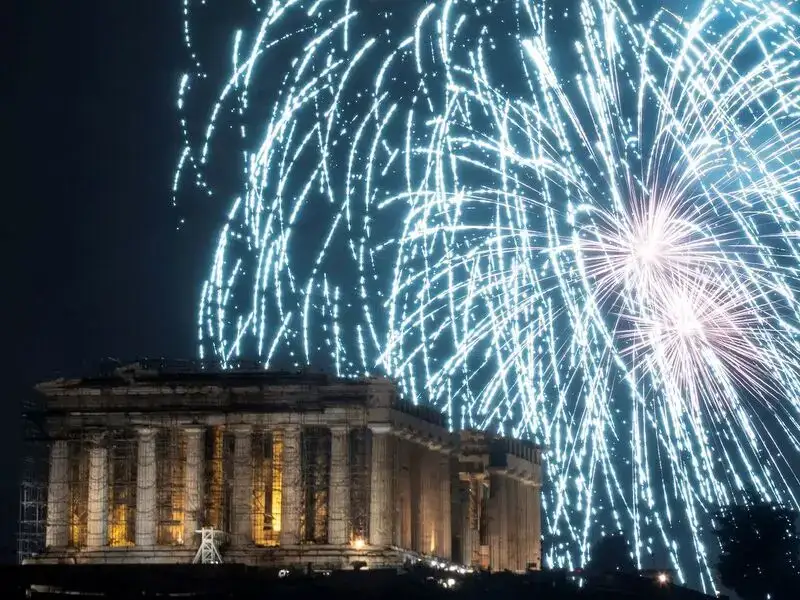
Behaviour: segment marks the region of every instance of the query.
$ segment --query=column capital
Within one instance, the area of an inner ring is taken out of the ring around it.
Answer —
[[[369,423],[368,427],[374,435],[388,434],[392,433],[393,429],[391,425],[387,423]]]
[[[332,434],[338,434],[340,435],[345,434],[349,434],[352,428],[349,424],[343,424],[336,423],[328,425],[328,428]]]
[[[253,430],[253,426],[249,424],[237,424],[229,426],[230,431],[236,436],[248,435],[252,434]]]
[[[99,433],[92,433],[88,436],[89,448],[92,449],[102,449],[107,447],[107,436],[105,432]]]
[[[183,432],[188,436],[199,436],[204,433],[206,428],[201,425],[190,425],[182,428]]]
[[[140,439],[145,440],[149,440],[156,437],[157,432],[156,428],[141,426],[135,429],[137,434]]]
[[[68,452],[68,439],[59,438],[61,439],[50,439],[50,445],[51,453],[62,452]]]

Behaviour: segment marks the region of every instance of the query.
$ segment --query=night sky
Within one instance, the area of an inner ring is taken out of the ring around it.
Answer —
[[[20,406],[36,382],[60,376],[82,375],[94,371],[103,356],[127,360],[142,356],[194,356],[194,309],[211,248],[208,235],[193,235],[191,227],[176,232],[179,215],[171,205],[170,190],[180,139],[173,105],[183,58],[180,42],[180,2],[160,0],[82,0],[78,2],[12,0],[12,15],[6,7],[3,23],[5,81],[10,81],[11,100],[3,112],[7,167],[4,199],[3,240],[11,271],[4,274],[4,312],[10,331],[5,345],[3,402],[0,406],[0,559],[14,561],[21,441]]]

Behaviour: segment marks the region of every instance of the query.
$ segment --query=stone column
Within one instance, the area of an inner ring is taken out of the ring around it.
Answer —
[[[490,476],[490,494],[488,510],[488,535],[490,562],[491,571],[501,571],[507,567],[507,563],[505,550],[506,545],[502,535],[507,534],[506,520],[503,515],[506,509],[506,502],[505,475],[493,472]]]
[[[491,566],[491,546],[492,540],[491,535],[492,531],[491,516],[491,502],[490,498],[491,478],[484,473],[474,481],[476,492],[477,525],[476,544],[475,548],[476,552],[477,563],[481,569],[489,569]]]
[[[186,546],[196,546],[198,538],[197,530],[205,525],[203,514],[204,456],[204,427],[190,427],[185,429],[186,441],[186,461],[184,474],[185,498],[184,531],[183,539]]]
[[[157,495],[156,446],[156,430],[148,428],[138,429],[137,468],[137,482],[135,528],[135,546],[154,546],[157,542],[157,510],[156,499]]]
[[[436,452],[426,447],[423,451],[421,463],[421,483],[422,525],[423,529],[422,550],[424,554],[438,555],[439,537],[437,531],[440,524],[439,513],[440,504],[439,499],[438,458]]]
[[[89,472],[87,518],[87,547],[93,550],[102,548],[107,542],[108,492],[108,453],[106,448],[98,445],[89,449]]]
[[[340,425],[331,427],[331,457],[328,500],[328,543],[338,545],[349,543],[350,483],[349,454],[349,428]]]
[[[537,530],[537,518],[536,501],[537,489],[531,482],[527,482],[525,486],[526,502],[526,568],[531,564],[535,564],[537,568],[541,568],[538,550],[539,538]]]
[[[233,508],[233,515],[231,527],[231,542],[233,546],[243,546],[252,542],[253,469],[252,444],[252,427],[248,425],[238,425],[233,428],[234,438],[233,492],[232,496]]]
[[[522,487],[517,479],[508,477],[506,481],[508,492],[506,496],[505,526],[507,534],[505,538],[507,541],[507,569],[514,571],[520,571],[524,569],[520,555],[520,538],[522,537],[525,523],[524,516],[520,514],[520,505]]]
[[[510,518],[508,509],[509,503],[509,496],[513,496],[511,485],[512,481],[505,473],[499,477],[502,481],[501,493],[498,499],[499,511],[500,567],[503,570],[512,569],[511,560],[509,538],[510,538],[509,527]]]
[[[372,437],[370,480],[369,543],[374,546],[385,547],[392,544],[394,514],[393,507],[393,447],[391,435],[391,429],[389,425],[370,425]]]
[[[451,505],[452,504],[451,485],[450,458],[448,454],[444,454],[440,459],[439,479],[440,521],[441,519],[440,534],[441,540],[439,544],[440,556],[445,559],[452,560],[452,548],[451,550],[452,538]]]
[[[284,427],[283,465],[280,546],[295,545],[300,543],[300,519],[302,507],[302,491],[301,456],[302,448],[301,427],[297,425]]]
[[[541,485],[526,485],[527,492],[528,528],[528,563],[535,563],[537,569],[542,569],[541,532]]]
[[[398,547],[412,550],[414,537],[412,533],[413,523],[412,512],[411,445],[408,440],[398,438],[395,442],[397,449],[398,464],[396,465],[397,479],[397,486],[395,490],[395,494],[397,501],[397,512],[398,518],[395,542]]]
[[[524,560],[523,569],[527,570],[531,563],[536,562],[533,526],[534,514],[533,508],[530,504],[532,497],[532,486],[530,481],[524,481],[522,487],[524,502],[523,516],[525,525],[524,532],[524,539],[520,542]]]
[[[424,553],[424,523],[423,519],[424,513],[423,491],[424,463],[424,448],[416,444],[409,444],[409,488],[410,522],[409,526],[411,535],[411,549],[419,553]]]
[[[461,518],[461,555],[460,559],[463,564],[469,566],[473,566],[475,559],[475,549],[479,541],[477,501],[475,486],[472,476],[468,480],[460,482],[459,494]]]
[[[47,512],[46,547],[66,547],[69,542],[69,497],[68,468],[69,464],[68,445],[66,440],[55,440],[51,448],[50,454],[49,477],[47,499]]]

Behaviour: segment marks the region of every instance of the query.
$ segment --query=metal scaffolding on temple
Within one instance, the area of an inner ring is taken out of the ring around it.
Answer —
[[[531,444],[480,434],[452,434],[437,412],[403,401],[387,379],[339,380],[323,375],[240,370],[224,371],[157,362],[120,367],[99,377],[49,382],[38,386],[38,404],[29,411],[31,462],[22,489],[19,555],[21,561],[201,563],[225,562],[293,564],[310,561],[327,568],[347,568],[356,563],[399,565],[411,554],[480,567],[521,570],[540,563],[540,519],[541,451]]]

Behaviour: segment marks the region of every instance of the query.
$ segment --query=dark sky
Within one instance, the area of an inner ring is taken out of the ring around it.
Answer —
[[[207,240],[192,237],[191,231],[176,232],[178,215],[170,204],[170,189],[179,143],[174,103],[183,56],[180,41],[180,3],[176,0],[82,0],[75,2],[44,0],[12,0],[12,13],[3,15],[5,78],[11,88],[3,103],[5,162],[3,238],[11,269],[3,279],[4,314],[10,329],[4,345],[6,380],[0,414],[0,559],[14,560],[21,444],[20,405],[35,382],[59,376],[90,373],[102,357],[193,356],[194,309],[209,249]]]

